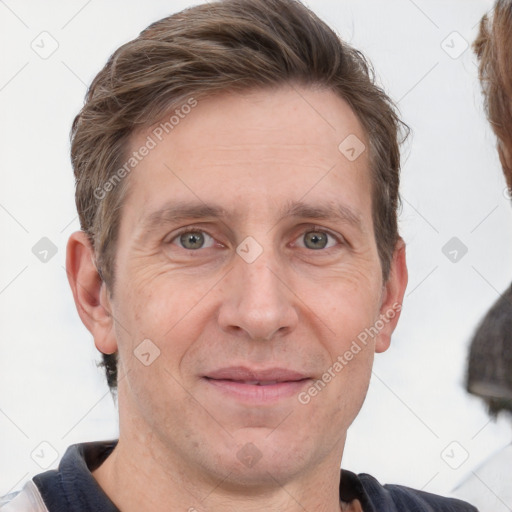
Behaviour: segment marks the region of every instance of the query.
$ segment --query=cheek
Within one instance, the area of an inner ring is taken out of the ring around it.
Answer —
[[[310,316],[316,319],[316,323],[323,324],[326,331],[326,335],[329,340],[329,352],[339,354],[344,348],[347,342],[356,339],[358,335],[366,329],[371,327],[379,316],[381,291],[376,284],[378,280],[372,282],[366,277],[362,279],[354,279],[353,276],[338,275],[313,286],[303,287],[301,295],[309,298],[303,302],[308,306],[303,311],[311,310]]]
[[[195,314],[212,285],[207,279],[197,280],[193,282],[174,273],[169,273],[165,269],[155,272],[146,272],[143,276],[139,276],[130,283],[124,286],[122,296],[117,301],[123,304],[119,315],[131,326],[132,331],[147,337],[153,336],[156,340],[164,341],[190,317]],[[189,328],[194,328],[194,323],[188,323]]]
[[[350,361],[344,360],[342,364],[337,360],[325,369],[325,373],[299,396],[300,418],[313,432],[319,432],[327,450],[332,450],[334,440],[341,441],[347,430],[357,416],[364,402],[368,389],[370,379],[373,356],[372,346],[368,345],[357,354],[353,355]]]
[[[319,337],[328,358],[327,364],[314,389],[310,390],[312,394],[311,400],[316,402],[317,411],[316,415],[337,428],[348,428],[363,404],[370,380],[375,348],[375,336],[372,328],[378,318],[380,302],[376,287],[366,280],[360,281],[358,286],[346,286],[347,280],[342,283],[334,281],[314,298],[315,308],[322,322],[317,321],[317,326],[324,324],[329,328],[323,328],[324,336]]]
[[[117,298],[118,308],[114,311],[116,336],[118,342],[121,365],[125,371],[136,372],[142,380],[141,386],[149,386],[149,381],[164,380],[171,378],[169,374],[162,373],[163,367],[180,381],[179,367],[184,356],[198,338],[204,326],[205,310],[201,300],[204,295],[202,288],[182,287],[179,279],[157,279],[147,280],[144,286],[123,286]]]
[[[331,379],[328,384],[331,388],[327,402],[334,404],[330,411],[333,424],[346,423],[343,425],[346,429],[357,415],[363,403],[367,393],[371,376],[374,354],[373,342],[369,342],[365,345],[356,341],[344,350],[341,354],[337,354],[333,364],[323,376],[322,380]]]
[[[332,420],[333,424],[343,424],[343,430],[348,429],[359,413],[366,397],[370,382],[373,357],[373,351],[368,347],[366,350],[369,354],[363,354],[359,356],[359,360],[354,364],[354,359],[345,369],[347,371],[338,384],[336,401],[339,405],[338,410],[334,409]]]

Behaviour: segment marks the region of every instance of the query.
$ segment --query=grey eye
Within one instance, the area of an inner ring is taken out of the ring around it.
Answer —
[[[183,248],[188,249],[198,249],[202,248],[205,242],[205,237],[203,233],[199,232],[187,232],[179,235],[179,241]]]
[[[303,238],[305,247],[315,250],[322,249],[326,247],[328,243],[328,234],[323,232],[316,231],[312,231],[304,234]]]

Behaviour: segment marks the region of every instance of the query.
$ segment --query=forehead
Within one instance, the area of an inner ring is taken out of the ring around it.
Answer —
[[[193,199],[200,202],[215,197],[215,202],[239,217],[258,204],[262,211],[275,206],[276,212],[282,212],[282,204],[307,198],[312,206],[320,202],[341,202],[353,207],[355,215],[368,215],[371,192],[366,134],[350,106],[332,91],[297,87],[283,87],[276,90],[258,90],[245,93],[226,93],[196,101],[193,108],[177,108],[153,126],[132,136],[130,143],[130,154],[146,145],[151,146],[129,177],[129,192],[127,200],[140,212],[139,219],[155,205]]]

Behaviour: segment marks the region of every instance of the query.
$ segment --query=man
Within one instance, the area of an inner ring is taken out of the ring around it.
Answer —
[[[374,478],[340,469],[347,430],[361,408],[369,384],[374,352],[386,351],[398,320],[407,280],[404,244],[397,231],[400,122],[388,97],[373,83],[365,58],[344,43],[312,13],[295,0],[226,0],[189,9],[151,25],[140,37],[118,49],[93,82],[72,130],[72,160],[76,177],[76,199],[82,230],[70,236],[66,266],[78,313],[105,358],[108,382],[117,391],[120,415],[119,441],[71,446],[57,470],[37,475],[4,510],[159,511],[246,511],[250,510],[311,511],[470,511],[474,506],[398,486],[381,486]]]

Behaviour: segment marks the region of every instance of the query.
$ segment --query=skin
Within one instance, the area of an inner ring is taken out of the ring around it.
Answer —
[[[337,147],[349,134],[355,134],[368,147],[366,134],[347,103],[328,90],[284,87],[241,94],[226,93],[205,99],[129,174],[129,190],[123,210],[116,256],[114,290],[100,281],[94,262],[94,253],[83,232],[74,233],[69,239],[67,265],[71,287],[81,319],[93,335],[97,348],[104,353],[120,352],[119,387],[120,437],[118,446],[93,476],[122,512],[141,510],[260,511],[339,511],[339,471],[347,430],[362,406],[369,383],[374,353],[386,350],[399,316],[398,312],[307,405],[298,401],[298,391],[307,390],[351,345],[358,335],[403,299],[407,281],[404,244],[400,239],[394,253],[389,280],[384,284],[373,230],[368,150],[351,163]],[[278,367],[294,370],[311,378],[289,396],[245,401],[203,378],[214,370],[229,366],[243,366],[255,369]],[[181,203],[222,206],[226,215],[197,218],[160,218],[149,227],[151,213]],[[351,215],[310,218],[305,210],[282,216],[283,209],[294,201],[313,207],[339,206]],[[149,338],[161,353],[148,367],[133,355],[135,348]],[[263,251],[251,264],[244,260],[235,250],[250,235]],[[202,248],[184,248],[178,230],[205,232]],[[131,146],[138,149],[151,130],[133,134]],[[260,460],[249,466],[241,456],[248,450]]]

